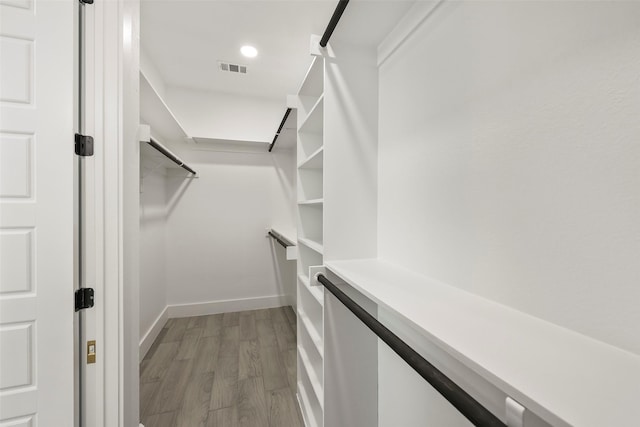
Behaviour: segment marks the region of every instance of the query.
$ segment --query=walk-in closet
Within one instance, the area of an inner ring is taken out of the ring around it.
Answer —
[[[496,425],[536,427],[626,425],[637,404],[640,363],[636,328],[638,291],[631,283],[638,246],[631,234],[638,201],[624,185],[637,181],[637,131],[626,108],[636,111],[638,62],[625,55],[638,51],[638,5],[633,3],[377,1],[302,2],[142,1],[140,13],[140,241],[140,288],[139,415],[144,426],[386,427]],[[602,384],[615,384],[615,394]]]
[[[484,0],[0,0],[0,427],[638,427],[640,419],[640,1]]]

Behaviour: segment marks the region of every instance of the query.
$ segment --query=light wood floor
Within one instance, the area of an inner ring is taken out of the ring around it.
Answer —
[[[278,308],[169,320],[140,366],[140,411],[143,424],[147,427],[303,427],[295,395],[296,379],[296,319],[291,307]]]

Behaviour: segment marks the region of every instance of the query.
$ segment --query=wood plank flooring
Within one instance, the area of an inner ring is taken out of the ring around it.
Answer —
[[[140,414],[144,427],[304,427],[296,399],[296,317],[291,307],[276,308],[169,320],[142,362],[140,368]]]

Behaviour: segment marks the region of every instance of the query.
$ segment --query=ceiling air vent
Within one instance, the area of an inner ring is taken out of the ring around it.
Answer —
[[[220,61],[219,62],[219,67],[221,71],[226,72],[245,74],[247,73],[247,67],[242,65],[228,63]]]

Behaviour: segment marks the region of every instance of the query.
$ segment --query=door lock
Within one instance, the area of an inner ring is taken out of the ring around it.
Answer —
[[[92,341],[87,341],[87,364],[92,364],[96,363],[96,341],[94,340],[90,340]]]

